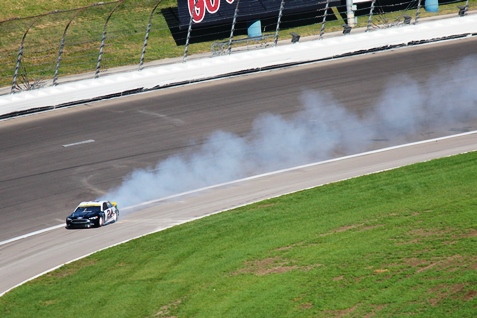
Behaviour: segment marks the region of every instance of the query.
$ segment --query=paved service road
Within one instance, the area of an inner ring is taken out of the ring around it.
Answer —
[[[467,39],[294,68],[155,92],[24,117],[0,122],[0,203],[0,242],[61,223],[79,201],[95,198],[121,182],[126,175],[136,168],[150,167],[171,155],[192,150],[191,139],[199,143],[212,132],[221,129],[240,135],[246,134],[257,116],[264,112],[290,116],[301,110],[299,97],[304,89],[329,92],[352,113],[362,116],[371,114],[387,83],[393,82],[399,74],[406,74],[418,83],[428,84],[427,79],[443,67],[452,66],[462,58],[477,53],[477,40]],[[103,247],[195,217],[298,189],[411,162],[428,159],[427,155],[440,156],[470,150],[475,147],[475,135],[471,134],[455,141],[448,140],[352,159],[329,163],[324,171],[302,168],[290,173],[298,179],[296,189],[289,179],[284,183],[266,178],[256,179],[250,193],[238,191],[242,183],[204,192],[200,196],[161,204],[152,219],[149,209],[134,213],[134,217],[123,218],[116,225],[85,231],[69,231],[59,229],[6,244],[0,245],[0,292],[42,271]],[[476,119],[468,118],[451,125],[428,125],[410,133],[403,139],[375,139],[368,145],[372,149],[454,134],[458,132],[477,130]],[[453,74],[453,67],[440,71],[442,76]],[[432,145],[445,145],[442,149],[426,148]],[[72,242],[78,243],[78,248],[72,248]],[[94,240],[101,235],[102,240]],[[413,155],[412,151],[421,151]]]

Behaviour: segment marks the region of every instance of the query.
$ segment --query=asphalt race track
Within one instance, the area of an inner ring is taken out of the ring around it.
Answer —
[[[322,63],[176,88],[74,107],[0,122],[0,150],[2,158],[0,165],[0,294],[23,281],[61,264],[103,248],[195,218],[259,200],[338,180],[430,159],[477,149],[477,134],[469,133],[459,137],[412,145],[321,164],[301,167],[284,173],[264,176],[205,190],[195,195],[156,203],[122,217],[118,223],[98,229],[72,231],[60,228],[4,244],[7,240],[62,223],[65,217],[81,201],[96,198],[122,182],[123,178],[136,168],[147,168],[172,155],[191,151],[210,134],[219,129],[242,135],[250,130],[253,121],[260,113],[268,112],[288,117],[301,110],[299,97],[303,90],[328,91],[351,112],[364,116],[371,113],[386,84],[391,83],[400,74],[406,74],[420,84],[424,82],[437,71],[477,52],[477,42],[474,38],[460,40]],[[477,121],[470,118],[449,126],[429,124],[403,139],[375,139],[370,144],[371,150],[477,130]],[[452,74],[452,67],[445,71]]]

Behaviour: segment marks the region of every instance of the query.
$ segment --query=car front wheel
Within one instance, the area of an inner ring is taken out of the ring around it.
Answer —
[[[100,217],[99,215],[97,223],[97,227],[102,227],[104,224],[104,219],[101,215]]]

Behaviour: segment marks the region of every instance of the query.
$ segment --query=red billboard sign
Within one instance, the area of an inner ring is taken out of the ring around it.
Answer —
[[[193,22],[198,23],[202,22],[207,11],[210,14],[214,14],[219,11],[221,0],[188,0],[188,7],[190,16],[193,18]],[[226,0],[227,4],[231,4],[236,0]]]

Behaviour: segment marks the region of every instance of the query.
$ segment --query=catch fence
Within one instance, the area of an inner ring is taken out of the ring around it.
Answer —
[[[280,0],[280,8],[277,15],[261,19],[260,36],[251,38],[248,34],[250,26],[240,9],[248,0],[236,0],[232,4],[235,9],[234,17],[227,23],[203,26],[198,23],[191,22],[188,28],[180,28],[177,7],[170,7],[157,0],[120,0],[109,2],[103,2],[71,10],[51,12],[37,16],[0,21],[0,88],[0,94],[14,93],[69,81],[73,78],[95,78],[111,72],[121,66],[141,69],[156,61],[186,61],[191,56],[202,54],[210,56],[233,53],[245,49],[256,49],[278,45],[278,41],[298,42],[305,37],[316,40],[325,38],[327,33],[339,32],[340,37],[357,29],[368,33],[380,28],[398,27],[417,22],[422,18],[445,14],[464,16],[476,6],[476,1],[440,1],[438,12],[426,12],[425,0],[399,1],[373,0],[359,3],[351,8],[341,1],[319,0],[320,9],[309,12],[290,13],[286,11],[288,1]]]

